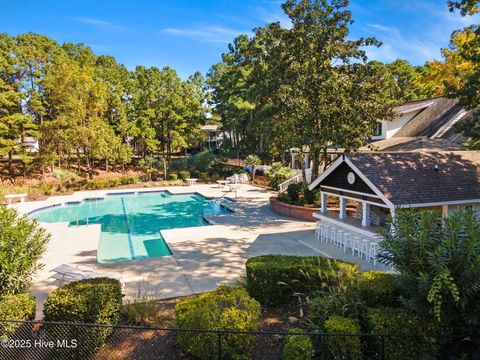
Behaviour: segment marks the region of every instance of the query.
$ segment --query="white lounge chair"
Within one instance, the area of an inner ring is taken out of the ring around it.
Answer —
[[[55,283],[54,284],[60,286],[65,282],[76,281],[84,279],[89,279],[103,277],[113,278],[120,281],[123,289],[123,281],[121,277],[108,274],[99,273],[92,268],[85,267],[81,268],[66,264],[62,264],[49,271],[55,273],[49,278],[53,278]]]
[[[238,179],[239,183],[243,184],[247,184],[249,183],[249,179],[247,174],[243,173],[242,173],[238,175]]]

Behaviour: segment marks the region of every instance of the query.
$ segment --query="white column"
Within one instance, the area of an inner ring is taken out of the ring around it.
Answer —
[[[307,153],[305,153],[304,158],[305,156],[304,162],[304,166],[305,168],[309,168],[309,154]]]
[[[327,213],[327,194],[323,192],[321,192],[321,212],[325,214]]]
[[[366,227],[371,225],[370,217],[370,204],[363,202],[362,205],[362,226]]]
[[[346,207],[346,198],[342,197],[340,197],[340,208],[339,219],[341,220],[345,220],[347,218]]]
[[[443,205],[442,208],[442,216],[444,217],[448,217],[448,205]]]
[[[295,155],[292,151],[291,153],[291,169],[294,170],[295,168]]]

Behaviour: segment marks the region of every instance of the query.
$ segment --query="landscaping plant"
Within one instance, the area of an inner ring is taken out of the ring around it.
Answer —
[[[245,159],[245,164],[249,166],[251,171],[252,181],[254,181],[255,177],[255,167],[262,164],[261,160],[259,156],[254,154],[250,154],[252,155],[248,155]]]
[[[121,285],[118,280],[109,278],[92,278],[69,283],[52,291],[44,304],[44,321],[98,324],[117,324],[120,314],[122,303],[122,296]],[[76,339],[79,345],[79,349],[69,349],[57,348],[59,358],[73,354],[77,351],[84,357],[88,357],[99,347],[103,346],[114,329],[110,327],[93,327],[82,327],[77,331],[72,327],[65,329],[63,335],[65,339]],[[51,326],[50,331],[56,331],[55,326]]]
[[[236,287],[230,287],[222,285],[217,290],[199,295],[193,298],[186,299],[178,303],[175,308],[177,327],[187,329],[257,331],[260,315],[260,304],[254,299],[250,297],[244,288]],[[218,334],[212,333],[179,332],[178,341],[182,351],[200,359],[207,359],[218,358]],[[224,334],[221,339],[222,351],[223,356],[228,359],[245,358],[250,358],[255,340],[254,336],[242,334]]]
[[[306,335],[293,335],[296,333],[305,333],[305,330],[297,328],[292,328],[288,331],[291,335],[287,335],[285,342],[282,353],[282,360],[305,360],[312,359],[313,355],[313,349],[312,340],[310,336]]]
[[[459,209],[446,218],[440,212],[428,211],[398,210],[395,218],[390,222],[391,230],[384,233],[380,251],[380,258],[388,264],[394,266],[398,273],[396,278],[400,293],[399,300],[405,308],[417,314],[423,319],[436,322],[439,329],[448,333],[464,333],[480,326],[480,310],[478,306],[480,299],[480,220],[474,209]]]
[[[43,228],[39,227],[37,222],[31,219],[26,215],[21,215],[14,209],[10,209],[0,204],[0,296],[11,294],[17,294],[25,291],[29,289],[31,283],[31,279],[35,272],[44,267],[39,262],[46,249],[50,236]]]

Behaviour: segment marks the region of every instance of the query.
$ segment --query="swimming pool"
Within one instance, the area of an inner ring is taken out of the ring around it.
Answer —
[[[172,255],[170,250],[160,234],[160,230],[208,225],[204,215],[224,214],[230,211],[213,200],[208,199],[198,194],[188,194],[174,195],[165,191],[160,192],[148,192],[108,194],[105,198],[96,198],[86,199],[81,202],[68,202],[61,206],[50,207],[30,213],[30,217],[45,223],[68,222],[70,226],[101,224],[101,236],[97,253],[97,263],[105,263],[149,258]]]

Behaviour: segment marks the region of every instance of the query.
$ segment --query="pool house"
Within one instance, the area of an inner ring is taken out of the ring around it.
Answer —
[[[389,214],[394,215],[397,208],[437,209],[446,215],[458,207],[472,207],[480,211],[480,152],[472,151],[456,151],[454,152],[389,152],[351,153],[342,155],[334,162],[316,179],[309,186],[310,190],[320,188],[322,202],[321,211],[313,215],[318,219],[316,230],[316,235],[319,240],[339,247],[345,252],[350,251],[353,255],[370,262],[376,263],[379,235],[384,228],[386,219]]]

